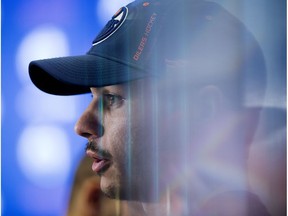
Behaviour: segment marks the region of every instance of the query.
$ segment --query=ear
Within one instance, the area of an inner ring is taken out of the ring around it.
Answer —
[[[199,116],[200,117],[205,120],[206,119],[212,119],[218,116],[223,112],[224,106],[224,102],[223,93],[220,89],[220,88],[214,85],[208,85],[202,88],[201,88],[198,94],[197,108]]]

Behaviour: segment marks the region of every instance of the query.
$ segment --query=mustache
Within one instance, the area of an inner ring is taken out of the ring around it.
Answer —
[[[100,148],[97,143],[93,142],[87,142],[85,149],[85,151],[89,151],[88,150],[92,151],[101,157],[108,159],[112,158],[112,155],[106,150]]]

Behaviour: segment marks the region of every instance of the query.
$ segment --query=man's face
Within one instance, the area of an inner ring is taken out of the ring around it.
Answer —
[[[161,178],[165,177],[164,170],[162,166],[164,159],[161,155],[164,151],[167,159],[171,141],[171,137],[167,136],[170,132],[165,130],[172,127],[171,121],[169,124],[165,111],[161,107],[157,86],[152,79],[143,79],[126,84],[109,86],[101,88],[90,88],[93,98],[90,104],[77,123],[75,129],[78,134],[87,138],[89,143],[87,146],[87,154],[95,160],[91,168],[101,176],[101,187],[104,193],[113,198],[139,200],[145,200],[158,199],[158,193],[156,188],[161,188]]]

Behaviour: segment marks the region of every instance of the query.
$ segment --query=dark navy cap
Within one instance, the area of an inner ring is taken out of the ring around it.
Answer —
[[[249,47],[254,47],[254,41],[240,21],[216,3],[199,0],[179,0],[175,1],[169,0],[137,0],[119,9],[94,40],[90,49],[85,55],[64,57],[32,61],[29,66],[29,72],[32,82],[40,89],[50,94],[63,95],[70,95],[90,92],[90,87],[99,87],[123,83],[151,76],[160,77],[166,71],[167,61],[178,59],[188,59],[191,66],[191,73],[195,73],[195,77],[200,76],[211,76],[211,70],[216,74],[218,69],[224,77],[232,71],[236,65],[240,64],[251,49],[244,50],[243,43],[250,43]],[[226,57],[231,58],[235,56],[240,62],[234,62]],[[206,62],[199,63],[199,59]],[[227,69],[223,70],[224,64]]]

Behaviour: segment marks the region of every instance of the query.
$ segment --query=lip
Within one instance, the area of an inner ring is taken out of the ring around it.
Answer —
[[[101,156],[94,152],[90,150],[87,150],[86,153],[87,155],[93,159],[94,159],[94,161],[92,165],[92,169],[94,173],[95,172],[99,175],[104,173],[110,166],[111,164],[111,160],[108,159]]]

